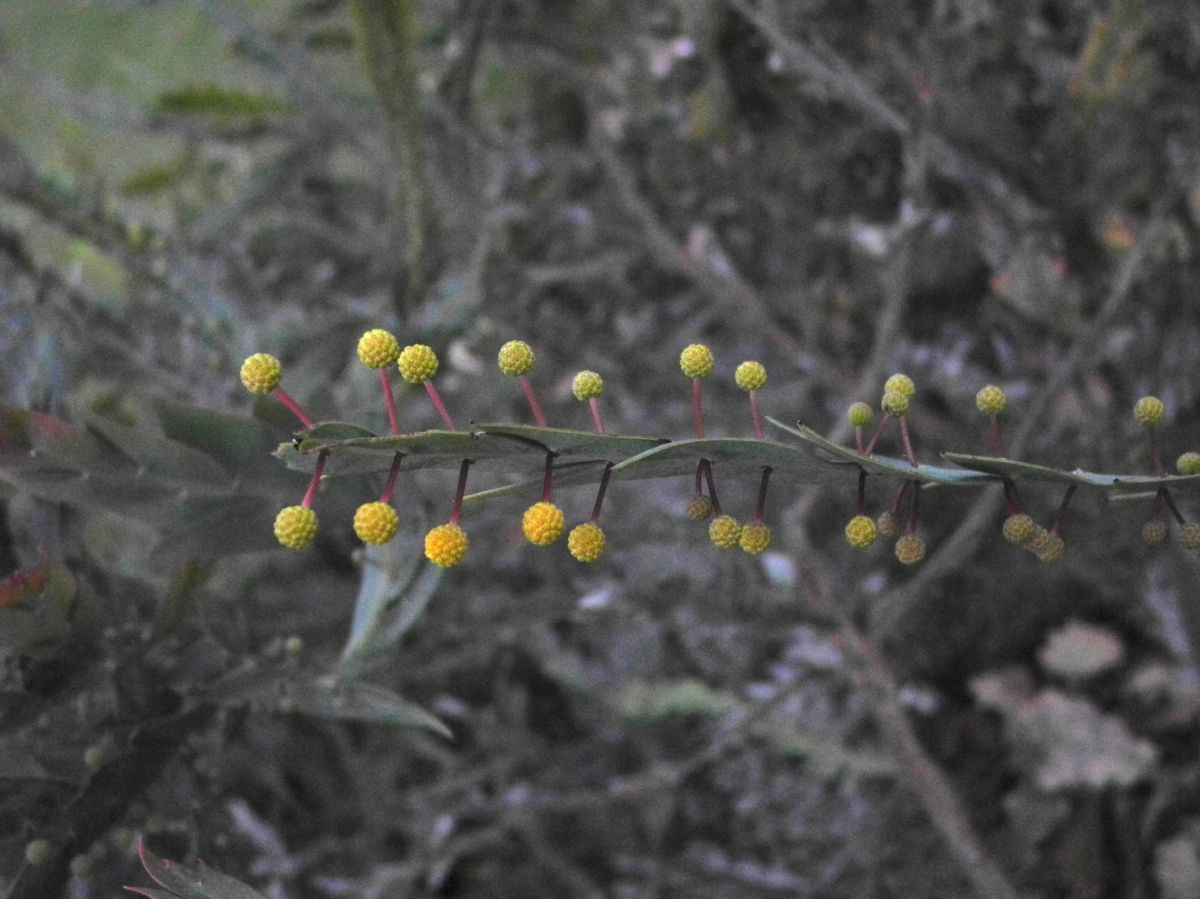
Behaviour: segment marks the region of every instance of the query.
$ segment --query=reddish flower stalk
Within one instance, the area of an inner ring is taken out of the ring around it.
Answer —
[[[758,391],[749,391],[749,395],[751,411],[756,438],[759,440],[764,440],[764,432],[761,417],[758,395]]]
[[[397,435],[403,433],[399,420],[389,372],[387,368],[379,368],[379,376],[387,410],[392,434]]]
[[[472,463],[471,459],[464,459],[461,464],[459,476],[454,503],[453,510],[449,520],[449,524],[457,524],[460,520],[465,493],[469,469]]]
[[[394,493],[394,489],[404,456],[403,453],[397,452],[393,459],[383,491],[379,498],[379,502],[386,503],[390,503]]]
[[[1005,508],[1009,515],[1020,514],[1022,511],[1022,504],[1015,484],[1011,479],[1005,478],[1003,484]]]
[[[900,425],[902,440],[907,458],[913,468],[920,467],[914,452],[909,433],[907,416],[900,416]]]
[[[1150,450],[1156,477],[1167,477],[1167,471],[1161,459],[1156,433],[1153,427],[1146,428]]]
[[[1007,451],[1006,444],[998,418],[999,417],[994,415],[990,417],[990,422],[988,430],[989,438],[993,451],[997,457],[1005,457]]]
[[[912,484],[912,495],[906,532],[909,537],[916,536],[918,529],[918,510],[920,491],[919,485],[913,481],[909,481],[905,484]]]
[[[326,464],[328,453],[327,449],[319,452],[315,468],[306,493],[302,501],[301,506],[306,509],[311,507],[316,497]]]
[[[274,396],[290,410],[301,422],[307,428],[311,428],[315,426],[313,419],[307,414],[293,397],[280,387],[276,387],[273,392]]]
[[[602,419],[597,398],[593,397],[589,399],[589,405],[597,433],[602,435],[606,433]]]
[[[540,427],[548,427],[546,419],[539,404],[531,381],[527,376],[522,375],[518,378],[529,405],[536,423]]]
[[[1186,520],[1176,505],[1168,489],[1164,487],[1159,492],[1163,500],[1178,524],[1182,525],[1186,524]]]
[[[693,402],[694,424],[697,439],[704,439],[705,435],[703,417],[701,379],[695,378],[693,381]]]
[[[772,469],[768,466],[763,466],[762,471],[755,516],[755,522],[761,524],[764,520],[768,486],[770,476]]]
[[[431,380],[426,380],[424,384],[430,399],[446,426],[448,430],[454,431],[457,430],[453,421],[439,393]]]
[[[543,488],[541,501],[547,503],[552,502],[553,476],[553,463],[555,456],[553,453],[547,451],[544,470]]]
[[[902,511],[903,505],[912,486],[913,482],[905,480],[898,492],[890,511],[893,518],[898,517]]]
[[[709,498],[712,504],[714,515],[721,516],[721,507],[717,496],[711,463],[708,459],[703,459],[700,464],[709,490]]]
[[[864,451],[863,436],[863,430],[861,426],[855,426],[855,437],[856,449],[859,456],[865,457],[868,454]]]
[[[1049,531],[1053,536],[1061,536],[1062,529],[1065,521],[1065,516],[1070,502],[1077,488],[1077,484],[1070,484],[1067,489],[1061,502]]]
[[[866,515],[866,508],[865,487],[867,476],[866,471],[860,469],[858,477],[857,500],[857,515]]]
[[[598,523],[614,463],[608,461],[603,472],[590,520],[594,524]]]
[[[890,426],[893,416],[889,413],[885,413],[881,420],[877,429],[864,451],[860,454],[869,458],[872,454],[878,442],[886,432]]]

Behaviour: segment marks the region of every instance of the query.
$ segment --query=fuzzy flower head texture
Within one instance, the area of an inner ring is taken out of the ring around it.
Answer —
[[[743,551],[751,555],[759,555],[769,548],[771,541],[771,531],[767,525],[760,523],[753,523],[743,527],[739,536],[738,545]]]
[[[461,563],[466,556],[470,541],[464,530],[456,524],[448,523],[433,528],[427,533],[424,543],[425,555],[433,563],[442,568],[451,568]]]
[[[565,519],[562,510],[555,504],[543,501],[534,504],[525,510],[522,522],[522,529],[525,537],[536,546],[550,546],[561,537],[565,527]]]
[[[498,366],[503,375],[511,377],[520,377],[528,374],[534,367],[536,360],[535,354],[528,343],[518,340],[512,340],[505,343],[498,352]]]
[[[979,412],[986,416],[996,416],[1005,410],[1007,403],[1006,395],[1002,389],[994,385],[987,385],[976,393],[976,405]]]
[[[439,360],[433,349],[426,345],[420,344],[413,344],[405,347],[399,354],[397,362],[401,376],[409,384],[421,384],[431,379],[439,369]]]
[[[398,358],[400,351],[398,342],[394,335],[384,329],[373,329],[366,332],[360,337],[357,347],[357,354],[362,364],[371,369],[382,369],[394,363]]]
[[[248,357],[243,363],[240,370],[240,378],[245,388],[251,393],[257,395],[265,395],[271,393],[279,386],[282,375],[282,368],[278,358],[265,353],[257,353]]]
[[[871,407],[866,403],[860,401],[852,404],[847,410],[847,421],[853,426],[857,428],[864,428],[870,426],[874,418],[874,413]]]
[[[864,549],[872,545],[877,537],[877,530],[875,522],[867,515],[857,515],[850,519],[844,530],[846,539],[850,546],[856,549]]]
[[[708,518],[712,514],[713,510],[712,502],[708,497],[701,495],[695,495],[688,502],[685,509],[685,513],[688,518],[693,521],[702,521]]]
[[[1162,400],[1155,396],[1144,396],[1137,401],[1134,408],[1134,416],[1137,422],[1143,426],[1152,427],[1161,424],[1165,418],[1165,406]]]
[[[602,377],[594,371],[584,370],[575,375],[572,384],[572,391],[575,398],[581,402],[599,398],[604,393],[604,382]]]
[[[744,361],[735,369],[735,382],[739,388],[748,391],[757,391],[762,389],[767,381],[767,373],[765,367],[757,361]]]
[[[736,519],[731,516],[722,514],[714,519],[709,526],[709,534],[711,542],[719,548],[727,549],[738,545],[741,534],[742,528]]]
[[[354,530],[359,539],[369,545],[384,545],[394,538],[399,526],[399,516],[393,507],[386,503],[377,501],[363,504],[358,508],[354,517]]]
[[[579,525],[572,529],[568,536],[568,548],[572,556],[578,561],[588,563],[595,562],[604,555],[606,548],[606,538],[602,529],[596,523],[588,522]]]
[[[686,376],[693,379],[703,379],[709,377],[713,372],[715,365],[714,357],[711,351],[706,345],[697,343],[689,345],[682,350],[680,357],[680,368]]]
[[[316,511],[299,505],[283,508],[277,515],[274,526],[274,533],[280,544],[287,548],[299,550],[311,544],[315,538],[318,524]]]
[[[1033,537],[1037,527],[1032,517],[1023,513],[1018,513],[1007,516],[1002,526],[1002,532],[1005,540],[1014,545],[1025,545]]]

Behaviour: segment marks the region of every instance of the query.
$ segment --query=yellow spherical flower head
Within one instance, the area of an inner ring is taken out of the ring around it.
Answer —
[[[1165,417],[1165,406],[1160,398],[1153,396],[1145,396],[1138,400],[1134,408],[1134,416],[1138,423],[1147,426],[1155,426],[1161,423]]]
[[[845,525],[845,537],[850,546],[856,549],[864,549],[872,545],[877,537],[877,531],[875,523],[871,518],[865,515],[856,515]]]
[[[1063,556],[1065,552],[1065,541],[1059,536],[1054,534],[1050,534],[1044,545],[1037,552],[1039,559],[1044,562],[1055,562],[1060,560]]]
[[[735,369],[735,381],[738,387],[747,391],[754,391],[761,390],[767,382],[767,375],[765,367],[757,361],[744,361]]]
[[[357,353],[360,360],[367,367],[373,369],[382,369],[394,363],[398,358],[400,351],[398,342],[394,335],[384,329],[373,329],[366,332],[360,337],[357,347]]]
[[[902,416],[906,415],[909,407],[910,396],[898,391],[893,390],[884,392],[881,402],[882,409],[887,413],[894,416]]]
[[[1022,513],[1008,515],[1002,526],[1002,532],[1005,540],[1014,545],[1024,545],[1034,536],[1037,526],[1030,515]]]
[[[735,518],[724,514],[717,517],[710,523],[709,534],[711,542],[719,548],[728,549],[738,545],[741,534],[742,528]]]
[[[1160,545],[1165,542],[1168,536],[1168,529],[1166,523],[1160,520],[1152,520],[1145,523],[1142,530],[1142,538],[1145,544],[1149,546],[1155,546]]]
[[[1200,474],[1200,453],[1191,451],[1183,453],[1179,456],[1176,462],[1176,469],[1180,475],[1193,475]]]
[[[769,527],[761,523],[755,523],[744,526],[739,537],[738,544],[742,550],[751,555],[759,555],[770,546],[771,534]]]
[[[501,348],[498,355],[498,365],[500,370],[505,376],[518,377],[528,374],[533,368],[536,360],[533,350],[528,343],[518,340],[513,340],[505,343]]]
[[[525,537],[532,543],[539,546],[550,546],[561,537],[565,527],[565,518],[560,508],[552,503],[543,501],[535,504],[526,509],[523,516],[522,527]]]
[[[680,356],[680,368],[687,377],[695,379],[702,379],[711,375],[715,366],[713,354],[707,346],[702,344],[691,344],[684,348]]]
[[[1200,550],[1200,524],[1192,523],[1182,525],[1179,531],[1179,536],[1180,542],[1186,549],[1193,550]]]
[[[900,393],[907,397],[912,397],[915,393],[915,385],[912,379],[904,373],[894,373],[885,381],[884,392],[895,392]]]
[[[275,519],[274,530],[275,535],[280,544],[291,549],[301,549],[312,543],[317,532],[317,516],[314,510],[297,505],[282,508]]]
[[[578,525],[572,529],[568,536],[568,548],[572,556],[578,561],[588,563],[596,561],[604,555],[606,548],[606,538],[604,532],[597,524],[589,522]]]
[[[873,422],[874,415],[872,408],[866,403],[862,402],[854,402],[847,410],[847,420],[853,426],[859,428],[868,427]]]
[[[458,524],[448,523],[432,528],[426,535],[424,545],[425,555],[433,563],[443,568],[450,568],[459,564],[468,552],[469,540],[465,531]]]
[[[706,519],[712,514],[713,508],[711,501],[708,497],[702,495],[693,496],[688,502],[685,511],[688,518],[694,521],[701,521]]]
[[[582,402],[601,397],[604,390],[604,382],[602,377],[594,371],[584,370],[576,374],[572,383],[572,391],[576,399]]]
[[[918,564],[924,557],[926,551],[924,542],[921,538],[913,535],[905,535],[898,539],[895,546],[895,555],[900,562],[906,565]]]
[[[409,384],[420,384],[430,380],[439,369],[439,361],[435,352],[428,345],[414,344],[405,347],[398,357],[398,368],[403,379]]]
[[[260,395],[269,394],[279,386],[282,374],[282,368],[278,359],[266,353],[257,353],[248,357],[243,363],[240,370],[240,378],[246,389],[253,394]]]
[[[359,539],[370,545],[383,545],[392,540],[398,530],[399,516],[390,504],[378,501],[363,504],[357,510],[354,517],[354,530]]]
[[[1051,536],[1049,530],[1042,526],[1034,524],[1033,532],[1023,545],[1032,552],[1037,553],[1044,549],[1050,540]]]
[[[987,416],[996,416],[1005,410],[1007,402],[1006,395],[1002,389],[994,385],[988,385],[978,391],[976,398],[976,406],[981,413]]]

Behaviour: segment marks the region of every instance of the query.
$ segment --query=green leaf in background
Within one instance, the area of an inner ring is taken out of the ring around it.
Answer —
[[[162,858],[151,852],[142,839],[138,848],[140,860],[148,875],[157,883],[167,889],[167,893],[139,888],[126,888],[157,899],[163,895],[180,897],[178,899],[266,899],[262,894],[240,881],[206,866],[202,862],[194,866],[188,866]]]
[[[223,123],[244,120],[259,122],[291,110],[290,104],[273,96],[210,84],[185,87],[160,94],[154,104],[156,111],[205,117]]]
[[[180,482],[219,486],[223,485],[229,477],[221,465],[204,453],[154,433],[144,427],[128,427],[102,415],[85,415],[84,423],[111,443],[129,460],[149,473]]]
[[[1161,487],[1168,487],[1172,489],[1200,489],[1200,475],[1158,477],[1151,475],[1127,474],[1099,474],[1078,469],[1068,471],[1011,459],[944,452],[941,457],[965,469],[983,472],[1014,480],[1030,480],[1051,481],[1104,489],[1115,494],[1152,495]]]
[[[452,734],[447,726],[435,716],[383,686],[359,681],[340,681],[331,676],[316,676],[291,670],[250,668],[227,676],[210,685],[202,694],[205,699],[226,706],[248,706],[254,709],[302,714],[320,718],[378,724],[398,728],[424,728],[450,739]]]
[[[915,470],[907,460],[897,459],[874,454],[869,458],[860,457],[854,449],[840,446],[828,440],[807,426],[792,427],[767,416],[767,421],[775,427],[804,441],[811,447],[825,453],[830,463],[856,466],[871,475],[898,478],[948,486],[971,486],[993,482],[997,477],[988,473],[920,464]]]

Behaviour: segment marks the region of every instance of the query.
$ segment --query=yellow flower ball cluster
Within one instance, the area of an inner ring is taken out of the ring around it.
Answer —
[[[469,539],[464,530],[457,524],[447,523],[433,528],[426,535],[424,543],[425,556],[433,563],[443,568],[450,568],[458,565],[466,556],[469,546]]]
[[[711,375],[715,366],[713,354],[707,346],[702,344],[691,344],[684,348],[680,356],[680,368],[686,376],[693,379],[703,379]]]
[[[279,386],[282,375],[282,368],[278,359],[271,355],[264,353],[257,353],[248,357],[243,363],[240,370],[240,378],[245,388],[252,394],[261,395],[269,394]]]
[[[297,550],[307,547],[315,539],[318,523],[316,512],[310,508],[296,505],[283,508],[277,515],[274,524],[274,533],[280,544],[288,548]]]
[[[767,375],[765,367],[757,361],[744,361],[735,369],[735,382],[739,388],[748,391],[754,391],[761,390],[767,382]]]
[[[522,530],[527,540],[537,546],[550,546],[560,538],[565,528],[565,519],[562,510],[555,504],[543,501],[535,504],[526,509],[522,521]]]
[[[500,370],[505,376],[518,377],[528,374],[534,367],[536,360],[535,354],[528,343],[518,340],[512,340],[505,343],[498,352],[498,365]]]
[[[357,347],[357,354],[362,364],[371,369],[382,369],[395,363],[400,353],[399,344],[394,335],[384,329],[373,329],[366,332],[360,337]]]
[[[439,362],[437,355],[428,345],[414,344],[405,347],[398,357],[398,368],[403,379],[409,384],[421,384],[431,379],[438,370]]]
[[[579,525],[572,529],[568,536],[568,548],[572,556],[580,562],[589,563],[597,561],[604,555],[606,548],[606,538],[602,529],[596,523],[588,522]]]
[[[398,530],[399,522],[399,515],[392,506],[386,503],[377,501],[363,504],[356,511],[354,518],[354,530],[359,539],[368,545],[383,545],[392,540]]]
[[[584,370],[576,374],[572,383],[572,393],[578,401],[585,401],[601,397],[604,391],[604,382],[602,377],[594,371]]]
[[[864,549],[872,545],[877,537],[877,531],[875,523],[868,515],[857,515],[852,518],[845,527],[844,531],[846,539],[850,546],[856,549]]]

